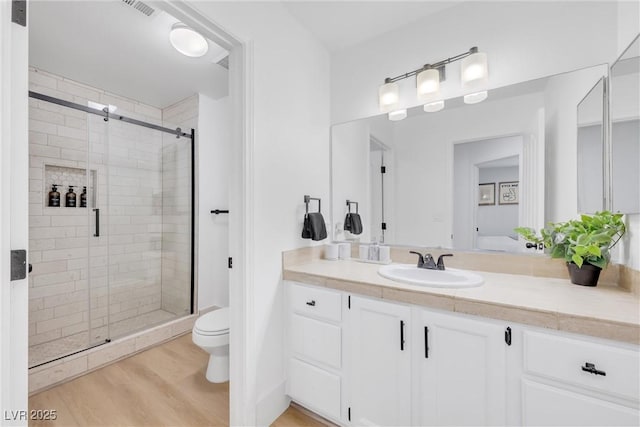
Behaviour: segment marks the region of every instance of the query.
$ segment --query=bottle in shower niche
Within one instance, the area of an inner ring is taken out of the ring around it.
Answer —
[[[86,208],[87,206],[87,191],[86,186],[83,186],[83,191],[80,196],[80,207],[82,208]]]
[[[51,207],[60,207],[60,194],[57,190],[58,184],[52,184],[52,189],[48,194],[48,206]]]
[[[68,207],[76,207],[76,200],[77,196],[74,192],[72,187],[75,187],[70,185],[68,191],[65,196],[65,206]]]

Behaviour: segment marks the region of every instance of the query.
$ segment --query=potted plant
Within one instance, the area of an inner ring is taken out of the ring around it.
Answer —
[[[528,241],[538,244],[544,244],[552,258],[564,258],[569,271],[572,283],[587,286],[596,286],[601,270],[607,266],[610,260],[610,249],[615,246],[626,231],[622,218],[623,214],[613,214],[607,211],[597,212],[593,215],[581,215],[581,219],[558,223],[550,223],[548,228],[542,229],[539,237],[533,229],[525,227],[519,227],[514,230]]]

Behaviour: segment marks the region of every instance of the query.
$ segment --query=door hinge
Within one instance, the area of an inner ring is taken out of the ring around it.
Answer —
[[[348,299],[348,309],[352,308],[351,307],[351,297],[349,294]]]
[[[22,26],[26,28],[27,14],[27,0],[12,0],[12,22]]]
[[[348,407],[348,421],[351,421],[351,409],[352,408]]]
[[[27,272],[27,250],[11,250],[11,269],[10,280],[12,281],[25,279]]]
[[[229,257],[228,260],[228,268],[231,269],[233,268],[233,262],[232,257]]]
[[[386,230],[387,228],[387,224],[386,222],[382,222],[381,224],[381,228],[382,230]]]
[[[512,340],[512,332],[510,327],[507,327],[505,331],[505,341],[508,346],[511,346]]]
[[[381,174],[385,174],[386,172],[386,166],[381,166]]]

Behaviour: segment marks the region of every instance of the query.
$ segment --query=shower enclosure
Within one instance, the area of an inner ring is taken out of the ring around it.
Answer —
[[[30,251],[33,270],[30,276],[30,295],[29,366],[34,367],[144,329],[193,313],[193,202],[193,144],[195,132],[167,128],[158,120],[153,123],[135,118],[133,113],[118,110],[112,105],[103,105],[87,102],[81,104],[30,91],[30,113],[33,123],[30,127]],[[59,194],[59,206],[51,206],[50,193],[55,183]],[[67,203],[68,193],[75,193],[76,204]]]

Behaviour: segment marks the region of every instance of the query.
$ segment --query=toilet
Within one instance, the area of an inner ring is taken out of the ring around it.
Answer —
[[[192,331],[192,339],[194,343],[210,354],[206,375],[207,380],[214,383],[220,383],[229,381],[229,323],[228,308],[226,307],[205,314],[199,317],[196,321]]]

